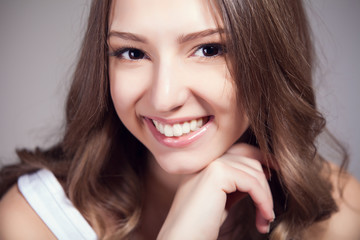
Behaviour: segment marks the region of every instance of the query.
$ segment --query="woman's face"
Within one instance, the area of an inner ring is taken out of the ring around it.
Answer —
[[[217,27],[216,22],[205,0],[114,0],[109,22],[109,33],[108,42],[110,50],[109,63],[109,71],[111,95],[118,116],[131,133],[149,149],[160,166],[169,173],[187,174],[199,171],[221,155],[241,136],[248,126],[248,121],[244,113],[236,104],[236,89],[225,62],[225,49],[220,37],[222,30]]]

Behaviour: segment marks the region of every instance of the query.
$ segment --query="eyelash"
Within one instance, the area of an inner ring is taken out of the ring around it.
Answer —
[[[129,46],[125,46],[127,47],[122,47],[114,51],[109,53],[109,56],[113,56],[120,59],[124,59],[124,57],[122,57],[122,53],[123,54],[128,51],[133,50],[133,51],[135,50],[140,52],[144,55],[145,59],[147,59],[149,58],[147,53],[135,47]],[[131,61],[141,60],[142,59],[135,59]]]
[[[113,56],[120,59],[123,59],[131,61],[137,61],[145,59],[150,59],[147,53],[135,47],[130,46],[126,46],[109,53],[109,56]],[[200,56],[198,57],[207,58],[213,58],[221,56],[225,54],[226,54],[226,49],[225,45],[218,43],[204,43],[202,44],[197,46],[191,55],[192,56],[197,56],[195,55],[199,50],[203,49],[202,52],[203,54],[204,48],[209,47],[217,47],[218,52],[220,53],[216,53],[216,55],[212,56]],[[128,51],[139,51],[138,53],[142,54],[144,56],[143,57],[136,59],[127,59],[122,56],[123,54],[127,52]]]
[[[213,56],[202,56],[205,58],[212,58],[224,55],[226,52],[226,48],[224,44],[218,43],[204,43],[206,44],[202,44],[196,47],[196,49],[192,55],[193,55],[200,50],[205,48],[206,47],[217,47],[219,51],[220,52]]]

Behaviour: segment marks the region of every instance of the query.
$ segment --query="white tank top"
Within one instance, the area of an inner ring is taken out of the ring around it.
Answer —
[[[96,234],[92,228],[77,209],[73,205],[66,195],[62,187],[51,171],[43,169],[34,173],[21,176],[18,180],[18,188],[29,204],[58,239],[63,240],[93,240],[97,239]]]

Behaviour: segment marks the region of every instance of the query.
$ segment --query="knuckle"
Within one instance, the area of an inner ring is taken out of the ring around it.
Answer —
[[[249,175],[249,180],[248,180],[252,186],[261,186],[261,184],[258,177],[250,176]]]
[[[264,180],[264,176],[263,172],[257,171],[254,172],[254,177],[257,181],[262,182]]]
[[[266,192],[268,188],[267,187],[267,182],[265,180],[264,176],[261,174],[258,175],[260,176],[249,176],[248,183],[249,183],[249,187],[253,190],[264,191]]]
[[[254,168],[262,172],[263,172],[263,170],[261,162],[257,160],[253,160]]]

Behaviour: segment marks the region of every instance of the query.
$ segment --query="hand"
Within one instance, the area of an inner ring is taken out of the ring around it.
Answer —
[[[158,236],[158,239],[169,239],[173,240],[178,239],[217,239],[219,230],[227,215],[227,204],[233,204],[234,198],[228,200],[228,195],[232,193],[241,193],[242,196],[249,194],[254,202],[256,207],[256,226],[259,232],[264,233],[268,232],[270,222],[274,219],[272,195],[264,172],[262,167],[263,159],[262,155],[258,149],[246,144],[235,144],[224,154],[219,158],[210,163],[206,168],[199,172],[185,177],[179,187],[171,208]],[[235,198],[238,202],[239,197]]]

